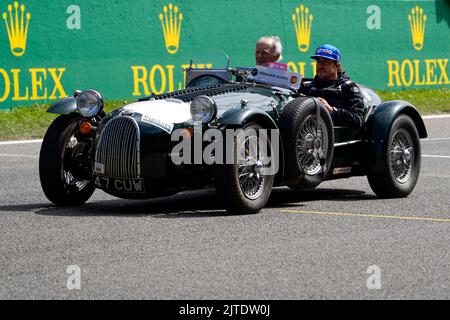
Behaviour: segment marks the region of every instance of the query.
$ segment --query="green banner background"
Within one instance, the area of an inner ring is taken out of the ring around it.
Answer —
[[[222,67],[226,65],[225,52],[231,59],[232,66],[253,66],[255,42],[262,35],[279,35],[283,45],[283,60],[294,71],[299,71],[304,66],[304,76],[311,77],[315,74],[310,57],[319,45],[329,43],[339,47],[343,56],[343,66],[354,80],[376,89],[432,88],[449,87],[450,63],[450,5],[446,0],[412,1],[300,0],[293,1],[251,0],[177,0],[172,1],[134,0],[75,1],[80,14],[70,8],[75,2],[66,0],[18,0],[18,27],[24,30],[26,25],[26,14],[22,26],[20,6],[25,5],[25,14],[30,13],[25,53],[21,56],[12,55],[7,27],[12,28],[8,5],[12,5],[12,25],[15,25],[14,1],[0,0],[0,109],[54,100],[66,95],[71,95],[74,89],[94,88],[102,92],[106,100],[121,99],[136,99],[151,92],[164,92],[180,88],[184,85],[182,68],[192,59],[202,67]],[[170,2],[183,14],[177,53],[171,54],[167,50],[159,16]],[[299,51],[292,15],[303,5],[313,17],[308,49],[304,52]],[[421,7],[426,17],[422,50],[414,49],[408,16],[416,6]],[[378,6],[380,15],[370,6]],[[70,29],[79,22],[80,29]],[[20,32],[14,43],[20,43]],[[2,19],[5,12],[7,23]]]

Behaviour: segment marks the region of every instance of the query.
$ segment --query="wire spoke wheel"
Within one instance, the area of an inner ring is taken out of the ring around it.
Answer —
[[[68,187],[69,188],[75,191],[79,191],[85,188],[91,181],[85,178],[84,175],[80,173],[86,168],[82,168],[83,163],[77,159],[80,157],[85,157],[82,150],[80,146],[83,146],[84,143],[77,138],[74,133],[70,138],[66,146],[64,151],[63,168],[63,173],[64,179]]]
[[[297,154],[299,165],[307,175],[315,175],[322,171],[321,161],[321,157],[327,153],[327,143],[328,137],[326,127],[323,119],[319,116],[319,126],[317,126],[316,115],[310,115],[305,120],[300,130],[297,139]]]
[[[296,190],[312,190],[325,180],[332,162],[334,149],[334,135],[332,119],[327,109],[313,98],[309,97],[298,97],[287,104],[281,114],[279,127],[283,141],[284,155],[284,180],[287,186]]]
[[[412,191],[417,183],[420,172],[421,162],[421,150],[419,134],[413,120],[407,115],[402,114],[395,119],[391,127],[384,149],[383,155],[378,158],[374,171],[368,173],[367,178],[372,189],[379,197],[386,198],[407,197]]]
[[[406,183],[410,176],[413,168],[414,158],[414,147],[412,139],[410,134],[404,129],[399,129],[394,135],[392,141],[389,154],[389,158],[390,168],[392,172],[394,178],[400,183]]]
[[[254,122],[249,122],[237,130],[241,131],[234,137],[227,142],[232,148],[232,162],[217,166],[215,170],[216,190],[222,202],[229,213],[234,214],[243,214],[259,212],[266,204],[271,193],[275,175],[277,170],[276,165],[278,160],[276,150],[278,149],[271,144],[271,136],[267,136],[267,130],[261,125]]]
[[[91,196],[95,189],[95,187],[91,179],[91,165],[89,153],[90,153],[91,144],[89,140],[80,136],[78,132],[78,124],[79,118],[76,116],[67,116],[63,115],[54,120],[47,131],[41,147],[39,163],[39,174],[42,188],[45,194],[50,201],[57,205],[64,206],[79,205],[85,203]]]
[[[264,188],[264,181],[265,177],[263,173],[264,167],[261,161],[263,156],[262,147],[257,143],[258,139],[257,137],[245,137],[243,144],[243,148],[240,149],[240,158],[238,161],[238,179],[241,190],[246,197],[251,200],[257,199],[262,193]]]

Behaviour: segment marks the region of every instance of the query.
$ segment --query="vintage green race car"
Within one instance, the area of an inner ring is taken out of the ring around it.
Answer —
[[[64,99],[51,106],[47,112],[61,114],[49,127],[41,147],[39,169],[42,188],[49,200],[57,205],[81,205],[89,199],[96,187],[119,198],[138,199],[166,196],[187,190],[215,188],[229,213],[255,213],[266,205],[273,187],[286,185],[294,189],[307,190],[318,186],[322,181],[355,176],[366,176],[373,191],[380,197],[406,197],[411,193],[419,177],[421,158],[420,138],[427,137],[425,125],[416,108],[406,101],[383,101],[370,89],[360,85],[366,104],[365,123],[361,129],[334,127],[330,116],[325,107],[314,98],[302,96],[298,90],[302,80],[300,75],[288,71],[270,70],[266,68],[228,68],[203,70],[190,68],[186,71],[186,89],[161,95],[154,95],[123,106],[107,114],[103,112],[103,97],[95,90],[76,91],[73,97]]]

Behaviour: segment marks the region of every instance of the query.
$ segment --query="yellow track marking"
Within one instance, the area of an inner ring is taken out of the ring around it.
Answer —
[[[450,218],[438,218],[416,217],[406,216],[388,215],[372,214],[348,213],[326,212],[311,211],[291,210],[281,210],[281,212],[306,214],[317,215],[341,216],[352,217],[361,217],[374,218],[387,219],[408,220],[421,221],[444,222],[450,222]]]

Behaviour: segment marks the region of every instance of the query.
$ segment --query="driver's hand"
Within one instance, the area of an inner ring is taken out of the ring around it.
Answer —
[[[332,105],[331,107],[328,102],[324,99],[320,97],[315,98],[320,101],[327,109],[330,112],[328,113],[332,113],[333,111]]]

